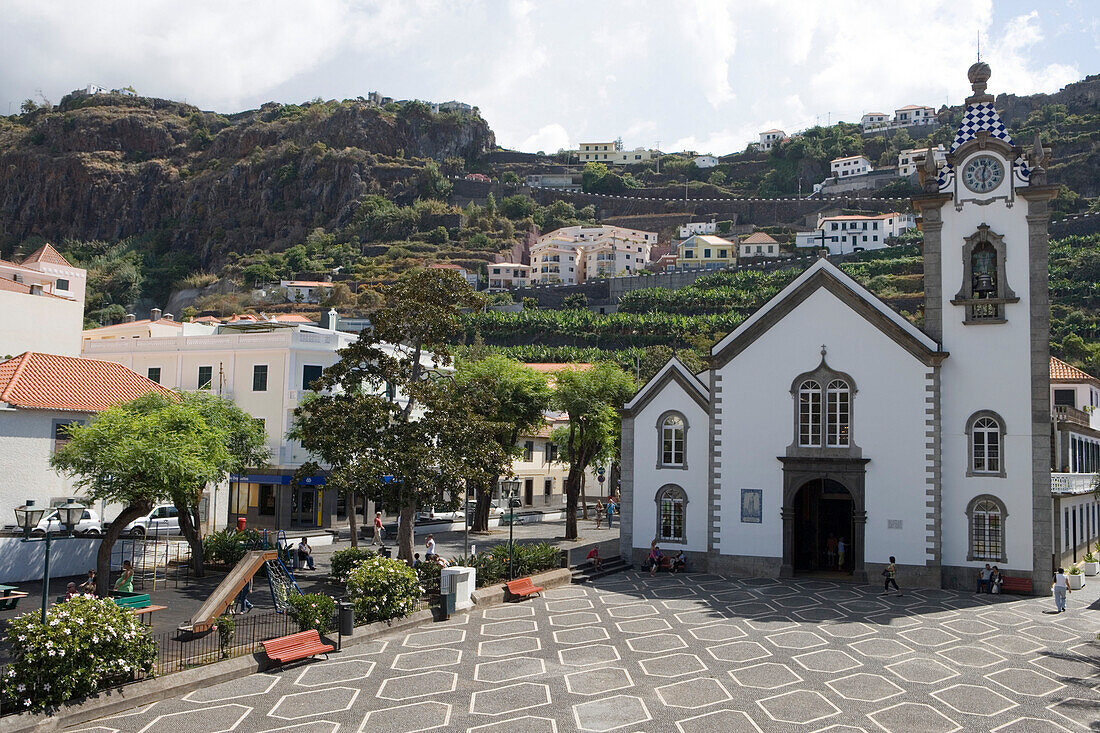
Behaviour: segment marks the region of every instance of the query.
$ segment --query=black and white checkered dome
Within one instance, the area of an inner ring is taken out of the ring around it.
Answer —
[[[963,144],[977,137],[977,133],[984,130],[992,136],[1000,139],[1010,145],[1014,145],[1013,139],[992,104],[986,103],[978,103],[968,105],[949,152],[954,152]],[[954,172],[952,164],[947,164],[939,171],[938,182],[941,190],[947,187]],[[1022,155],[1015,160],[1014,170],[1024,182],[1030,178],[1030,170]]]

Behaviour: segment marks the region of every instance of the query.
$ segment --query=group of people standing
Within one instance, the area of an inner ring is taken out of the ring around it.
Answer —
[[[600,529],[602,521],[606,517],[607,526],[608,530],[612,527],[614,516],[619,513],[619,504],[615,496],[609,498],[607,504],[603,504],[601,500],[597,499],[594,509],[595,513],[595,517],[596,529]]]

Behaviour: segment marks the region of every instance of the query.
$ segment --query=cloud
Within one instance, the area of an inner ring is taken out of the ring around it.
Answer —
[[[570,144],[569,136],[564,126],[558,123],[552,123],[542,127],[534,134],[524,139],[517,148],[521,150],[533,152],[542,151],[550,153],[563,149],[575,149],[576,146]]]
[[[1029,53],[1044,37],[1039,21],[1039,12],[1034,10],[1027,14],[1015,17],[1008,21],[996,40],[989,49],[987,59],[995,75],[991,80],[991,88],[995,83],[997,88],[1010,91],[1015,94],[1030,94],[1038,92],[1051,92],[1082,77],[1076,65],[1054,63],[1043,65],[1034,65]]]

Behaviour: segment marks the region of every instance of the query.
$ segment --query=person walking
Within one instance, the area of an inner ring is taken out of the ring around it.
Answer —
[[[381,512],[376,512],[373,522],[374,533],[372,541],[372,546],[376,544],[380,545],[384,547],[384,543],[382,539],[383,532],[382,517]]]
[[[896,581],[896,568],[894,556],[890,556],[888,565],[883,571],[883,576],[885,577],[884,590],[881,595],[885,595],[889,593],[891,584],[896,592],[897,597],[901,597],[902,595]]]
[[[595,506],[595,528],[600,530],[605,508],[600,499],[597,499]]]
[[[838,541],[834,534],[830,533],[826,542],[827,568],[831,570],[837,567],[836,561],[838,546]]]
[[[134,572],[131,560],[125,560],[122,565],[122,573],[116,583],[113,590],[128,593],[133,593],[133,580]]]
[[[252,590],[252,579],[249,579],[243,586],[236,599],[236,605],[240,607],[240,613],[247,613],[251,611],[254,606],[249,599],[249,595]]]
[[[1066,597],[1071,591],[1068,586],[1068,581],[1063,568],[1059,567],[1055,575],[1052,583],[1052,587],[1056,609],[1056,613],[1066,612]]]
[[[843,536],[838,539],[837,548],[838,557],[837,566],[837,570],[843,570],[845,565],[845,557],[847,545]]]
[[[613,524],[613,518],[616,510],[616,506],[613,500],[609,500],[606,510],[607,518],[607,525],[608,529],[611,529]]]

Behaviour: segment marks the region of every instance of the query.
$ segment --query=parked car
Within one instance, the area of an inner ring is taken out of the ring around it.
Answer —
[[[123,533],[133,537],[143,537],[147,535],[181,534],[178,516],[178,511],[174,505],[168,504],[162,504],[154,507],[150,513],[133,521],[124,528]]]
[[[417,513],[415,518],[419,521],[428,520],[436,520],[450,521],[462,519],[462,515],[461,511],[437,511],[430,507]]]
[[[85,509],[80,520],[74,529],[74,533],[80,535],[100,535],[103,531],[103,523],[95,510]],[[57,510],[50,510],[31,532],[36,535],[45,535],[48,530],[52,534],[64,532],[64,528],[60,521]]]

